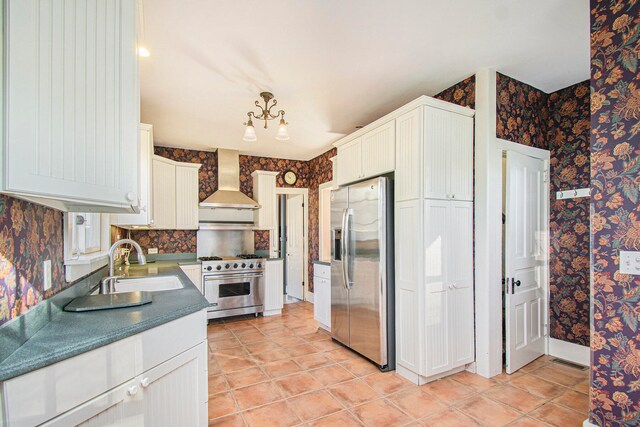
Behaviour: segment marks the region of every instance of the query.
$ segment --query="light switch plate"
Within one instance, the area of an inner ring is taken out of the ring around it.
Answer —
[[[43,263],[43,273],[44,271],[43,277],[44,275],[43,282],[44,280],[43,287],[44,291],[46,291],[50,289],[52,285],[52,273],[51,271],[52,267],[51,260],[45,260]]]
[[[158,249],[156,248],[148,248],[148,254],[156,254],[158,253]]]
[[[625,274],[636,275],[640,275],[640,251],[620,251],[620,256],[619,260],[620,266],[620,273]]]

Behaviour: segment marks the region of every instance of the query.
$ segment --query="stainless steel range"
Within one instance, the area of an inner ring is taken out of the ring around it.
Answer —
[[[207,256],[198,258],[202,263],[202,280],[205,297],[211,305],[208,310],[208,319],[255,313],[256,315],[264,311],[264,269],[265,259],[252,254],[241,254],[234,257]]]

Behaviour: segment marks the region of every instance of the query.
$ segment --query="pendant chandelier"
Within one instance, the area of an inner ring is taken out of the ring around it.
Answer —
[[[264,102],[264,108],[260,105],[259,101],[255,101],[255,106],[261,110],[257,113],[251,111],[247,113],[248,117],[248,121],[243,124],[246,126],[243,140],[249,142],[253,142],[257,141],[255,129],[253,125],[252,118],[264,121],[264,128],[268,129],[268,121],[280,118],[278,129],[275,139],[280,140],[288,140],[289,136],[287,128],[288,123],[284,119],[285,110],[279,110],[276,114],[272,114],[271,111],[277,104],[273,94],[269,92],[262,92],[260,95]],[[271,105],[268,104],[272,101]]]

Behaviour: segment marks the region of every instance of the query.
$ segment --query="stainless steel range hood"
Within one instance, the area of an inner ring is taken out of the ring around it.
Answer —
[[[221,149],[217,149],[218,161],[218,190],[201,202],[200,207],[205,208],[242,209],[253,210],[261,208],[257,202],[240,192],[239,179],[239,152],[235,150]]]

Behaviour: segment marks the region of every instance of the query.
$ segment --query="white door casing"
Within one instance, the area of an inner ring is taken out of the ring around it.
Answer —
[[[304,255],[304,228],[303,195],[294,195],[287,197],[286,208],[287,235],[286,250],[287,261],[286,264],[286,294],[301,300],[304,300],[303,277],[304,268],[303,263]]]
[[[545,310],[547,225],[546,202],[545,168],[542,160],[507,150],[506,177],[505,268],[505,277],[506,373],[511,374],[545,353],[545,328],[546,314]]]

